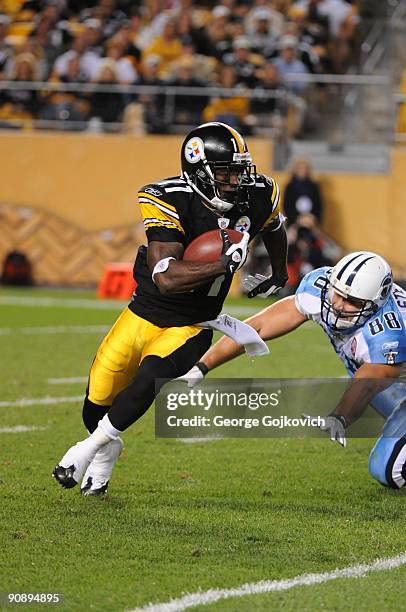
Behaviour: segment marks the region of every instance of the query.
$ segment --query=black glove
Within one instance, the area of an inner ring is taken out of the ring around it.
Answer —
[[[223,246],[221,258],[221,262],[228,274],[233,274],[242,267],[246,260],[248,253],[248,244],[250,236],[248,232],[243,232],[240,242],[236,243],[231,242],[226,230],[220,230],[223,242]]]
[[[276,293],[285,286],[288,279],[288,275],[280,275],[274,274],[269,277],[267,277],[261,274],[255,274],[255,276],[249,275],[243,282],[244,287],[248,290],[248,298],[252,298],[258,295],[261,297],[267,297]]]

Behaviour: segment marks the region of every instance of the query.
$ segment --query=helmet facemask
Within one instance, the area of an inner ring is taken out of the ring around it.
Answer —
[[[361,327],[374,314],[379,310],[379,306],[371,300],[363,300],[356,298],[336,287],[328,278],[325,285],[321,291],[321,320],[326,324],[330,331],[344,334],[352,332]],[[334,292],[355,305],[359,306],[358,310],[352,310],[349,312],[336,308],[333,303]]]
[[[212,162],[202,158],[193,173],[184,171],[183,176],[191,187],[196,191],[209,207],[224,213],[235,207],[241,212],[248,208],[252,189],[256,182],[256,168],[249,153],[235,153],[233,162],[226,162],[220,161]]]
[[[204,175],[200,177],[198,172],[198,182],[201,182],[203,193],[207,196],[213,195],[213,197],[209,197],[210,205],[222,212],[235,207],[242,211],[248,207],[250,196],[250,188],[255,186],[255,180],[256,168],[250,162],[242,163],[207,162]]]

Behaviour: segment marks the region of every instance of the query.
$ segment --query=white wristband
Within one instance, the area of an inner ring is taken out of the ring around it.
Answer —
[[[168,270],[170,260],[175,260],[175,258],[173,257],[167,257],[157,262],[152,272],[152,279],[154,283],[154,276],[158,273],[162,273]]]

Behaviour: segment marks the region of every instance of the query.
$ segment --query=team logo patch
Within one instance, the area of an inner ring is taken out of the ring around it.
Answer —
[[[202,140],[198,137],[194,137],[189,140],[186,144],[184,154],[187,161],[193,164],[200,161],[204,155],[204,144]]]
[[[158,197],[163,195],[162,192],[152,187],[147,187],[146,189],[145,187],[145,192]]]
[[[396,361],[396,357],[398,354],[398,352],[396,351],[389,351],[383,355],[386,359],[387,363],[387,365],[395,365]]]
[[[390,342],[382,344],[382,348],[383,352],[387,362],[387,365],[395,365],[398,353],[399,352],[394,349],[398,348],[399,342]]]
[[[220,229],[225,229],[228,227],[230,220],[222,217],[218,219],[218,225]]]
[[[234,228],[235,230],[243,233],[244,232],[248,232],[251,226],[251,221],[248,216],[243,216],[239,218],[235,224]]]
[[[352,356],[355,357],[356,353],[357,345],[357,341],[355,337],[354,337],[351,343],[350,349],[351,351]]]

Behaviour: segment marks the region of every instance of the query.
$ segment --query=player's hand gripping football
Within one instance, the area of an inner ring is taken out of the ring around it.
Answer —
[[[269,278],[261,274],[255,274],[254,276],[250,275],[243,281],[243,285],[248,292],[248,298],[252,298],[258,295],[260,297],[264,298],[277,293],[284,287],[288,279],[288,275],[271,275]]]
[[[330,440],[338,442],[342,447],[346,448],[346,438],[345,434],[346,422],[344,416],[331,414],[325,417],[322,417],[324,421],[324,424],[319,426],[320,429],[325,432],[330,436]],[[303,413],[303,417],[310,418],[315,418]]]
[[[223,242],[223,246],[221,258],[221,262],[228,273],[233,274],[244,265],[248,254],[248,244],[250,236],[248,232],[243,233],[240,242],[236,243],[232,243],[225,230],[220,230]]]

